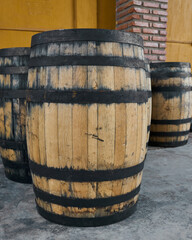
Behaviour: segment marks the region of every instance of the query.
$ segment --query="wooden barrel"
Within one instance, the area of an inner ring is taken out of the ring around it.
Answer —
[[[148,145],[150,134],[151,119],[152,105],[152,96],[148,98],[147,106],[147,110],[148,118],[147,116],[148,122],[148,134],[147,143]],[[151,89],[151,83],[150,68],[150,64],[149,60],[145,58],[145,64],[146,76],[148,83],[150,91]]]
[[[122,220],[134,212],[138,198],[146,152],[148,121],[147,106],[148,98],[151,93],[146,76],[141,36],[128,33],[108,30],[84,29],[75,29],[73,30],[61,30],[46,32],[33,36],[28,79],[27,114],[27,142],[37,207],[39,213],[47,219],[61,224],[79,226],[95,226],[108,224]]]
[[[26,139],[26,93],[27,81],[28,65],[30,50],[30,48],[9,48],[7,49],[1,49],[0,52],[0,152],[3,162],[5,169],[5,175],[10,179],[18,182],[27,183],[31,183],[31,177],[28,162]]]
[[[191,77],[191,70],[190,63],[172,62],[166,62],[164,63],[151,63],[152,96],[152,117],[151,124],[150,141],[150,145],[155,146],[170,147],[174,147],[181,146],[187,143],[190,128],[192,111],[191,110],[191,88],[192,84]]]

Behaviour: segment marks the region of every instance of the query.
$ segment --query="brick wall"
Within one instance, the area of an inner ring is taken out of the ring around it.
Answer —
[[[140,34],[144,40],[144,49],[145,57],[152,61],[166,61],[166,39],[167,31],[166,33],[167,21],[167,16],[168,0],[116,0],[116,29]]]

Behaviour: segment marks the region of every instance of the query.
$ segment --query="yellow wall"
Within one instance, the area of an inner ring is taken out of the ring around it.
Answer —
[[[167,60],[165,61],[178,61],[191,62],[192,65],[192,0],[169,0],[168,7],[168,20],[167,33],[168,31],[167,40]]]
[[[71,28],[98,28],[115,29],[115,8],[116,0],[0,0],[0,48],[17,47],[21,47],[30,46],[31,36],[39,32],[56,29]]]

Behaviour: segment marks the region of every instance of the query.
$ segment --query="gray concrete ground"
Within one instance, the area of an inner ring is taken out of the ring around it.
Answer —
[[[6,179],[4,175],[2,163],[0,163],[0,240],[30,240],[34,239],[43,240],[62,240],[60,239],[71,240],[95,239],[104,240],[173,240],[192,240],[192,141],[191,137],[189,143],[183,147],[162,149],[158,149],[150,148],[148,152],[148,156],[146,160],[142,185],[137,211],[129,218],[121,222],[108,226],[92,228],[82,228],[68,227],[51,223],[39,216],[35,208],[34,196],[32,186],[15,183]]]

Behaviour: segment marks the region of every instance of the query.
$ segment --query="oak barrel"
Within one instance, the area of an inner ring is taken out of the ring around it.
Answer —
[[[5,175],[10,179],[14,181],[25,183],[31,183],[31,178],[28,161],[26,141],[26,93],[27,81],[28,65],[30,50],[30,48],[10,48],[6,49],[0,49],[0,152],[4,166],[5,171]]]
[[[192,82],[191,77],[191,68],[190,63],[176,62],[167,62],[163,63],[150,63],[151,70],[152,90],[152,117],[151,124],[150,141],[150,145],[154,146],[169,147],[175,147],[185,145],[187,142],[190,129],[191,119],[192,114],[191,107],[191,102],[192,98],[191,93]]]
[[[57,223],[76,226],[95,226],[113,223],[121,220],[132,214],[135,210],[140,188],[146,150],[148,120],[147,103],[151,93],[149,84],[146,77],[142,40],[140,36],[130,33],[107,30],[85,29],[76,29],[72,30],[59,30],[41,33],[33,36],[32,40],[28,80],[27,111],[27,142],[37,207],[39,213],[47,219]]]
[[[150,132],[151,120],[152,104],[152,96],[149,96],[147,106],[147,110],[148,118],[147,116],[148,122],[148,132],[147,145],[149,141]],[[151,81],[150,68],[150,64],[149,60],[145,58],[145,63],[146,77],[148,82],[149,88],[150,91],[151,89]]]

